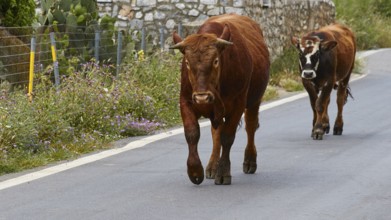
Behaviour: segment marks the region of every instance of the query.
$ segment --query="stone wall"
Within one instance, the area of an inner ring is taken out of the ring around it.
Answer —
[[[182,36],[186,36],[195,32],[197,29],[208,17],[232,12],[251,17],[259,23],[264,33],[270,51],[273,58],[280,54],[285,46],[289,43],[290,36],[302,34],[333,22],[335,18],[335,7],[332,0],[97,0],[100,10],[100,15],[107,14],[118,18],[117,24],[120,29],[130,29],[135,34],[143,28],[145,28],[151,44],[160,47],[159,42],[160,31],[162,30],[166,41],[165,48],[169,47],[172,30],[177,29],[180,22],[183,26]]]
[[[330,0],[98,0],[101,13],[106,13],[112,16],[117,16],[118,20],[118,26],[124,29],[139,30],[145,28],[152,44],[160,47],[159,42],[159,35],[161,30],[163,30],[165,41],[165,48],[169,47],[171,34],[178,26],[180,22],[183,26],[182,36],[186,36],[196,31],[199,26],[206,19],[211,16],[234,12],[235,13],[249,16],[258,22],[263,30],[270,51],[273,58],[280,54],[285,46],[289,43],[290,36],[295,35],[299,35],[305,32],[315,29],[333,22],[335,17],[335,8],[334,3]]]
[[[211,16],[234,12],[235,13],[249,16],[258,22],[263,30],[272,58],[276,57],[288,43],[290,36],[294,35],[298,35],[333,22],[335,17],[335,8],[334,3],[330,0],[98,0],[101,13],[106,13],[112,16],[117,16],[118,20],[118,27],[138,31],[144,28],[151,39],[151,43],[156,46],[159,44],[159,34],[162,29],[166,41],[165,48],[168,48],[172,31],[177,28],[180,22],[183,26],[182,36],[186,36],[194,32],[204,20]]]
[[[290,44],[290,36],[298,36],[334,22],[335,18],[335,4],[330,0],[271,0],[271,7],[266,9],[262,9],[259,4],[259,0],[246,0],[246,14],[256,20],[261,26],[270,51],[273,58],[282,52],[283,48]]]

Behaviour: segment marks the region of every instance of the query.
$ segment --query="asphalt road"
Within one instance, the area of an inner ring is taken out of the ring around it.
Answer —
[[[18,174],[0,177],[0,219],[57,219],[143,219],[149,220],[160,219],[180,220],[195,219],[233,219],[312,220],[316,219],[347,220],[372,219],[376,220],[391,219],[391,50],[384,50],[373,54],[367,58],[367,76],[350,84],[355,100],[350,99],[345,107],[345,124],[343,136],[326,135],[322,141],[315,141],[310,137],[312,116],[308,98],[306,97],[261,112],[261,127],[257,133],[256,142],[258,149],[258,169],[255,175],[242,174],[242,164],[245,141],[244,128],[239,129],[231,154],[232,186],[215,186],[213,180],[206,180],[199,186],[191,184],[186,174],[187,147],[183,134],[176,129],[169,137],[159,136],[159,141],[132,140],[135,147],[115,153],[111,156],[91,162],[82,163],[71,169],[71,161],[65,170],[58,173],[47,170],[40,171],[41,178],[26,180],[16,183]],[[199,148],[202,160],[205,167],[211,151],[210,127],[204,125]],[[335,96],[328,111],[332,122],[336,114]]]

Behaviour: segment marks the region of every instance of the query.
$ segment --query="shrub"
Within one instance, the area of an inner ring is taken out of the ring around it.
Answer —
[[[104,148],[108,143],[125,137],[148,134],[158,129],[179,123],[179,112],[177,107],[179,90],[178,76],[179,77],[178,58],[165,54],[166,60],[156,55],[142,61],[130,61],[135,65],[131,65],[117,77],[112,75],[114,66],[108,65],[98,65],[92,61],[74,69],[80,69],[61,79],[61,84],[58,88],[54,87],[47,74],[43,73],[36,75],[33,101],[29,102],[26,94],[19,91],[10,94],[3,89],[0,101],[0,174],[45,164],[51,161],[64,159],[97,149]]]
[[[361,50],[376,48],[391,47],[391,20],[389,13],[391,10],[391,5],[389,1],[377,0],[335,0],[338,22],[347,24],[349,26],[353,29],[356,35],[358,48]]]
[[[293,46],[285,48],[283,54],[273,61],[271,65],[271,76],[270,85],[277,86],[296,91],[302,89],[302,86],[299,84],[293,82],[299,82],[300,80],[299,70],[298,63],[298,54],[296,50]],[[289,86],[291,88],[285,88]]]

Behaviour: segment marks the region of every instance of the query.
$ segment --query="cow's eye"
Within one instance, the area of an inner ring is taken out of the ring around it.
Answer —
[[[185,62],[187,68],[190,69],[189,61],[186,59]]]
[[[213,65],[216,69],[217,68],[219,64],[219,60],[220,59],[216,58],[213,63]]]

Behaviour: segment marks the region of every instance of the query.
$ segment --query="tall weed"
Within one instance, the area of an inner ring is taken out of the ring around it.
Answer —
[[[337,16],[337,21],[341,23],[345,23],[353,29],[356,35],[356,39],[359,50],[362,50],[378,48],[391,47],[391,17],[388,15],[391,10],[391,4],[389,1],[379,0],[335,0]]]
[[[179,123],[178,103],[179,85],[178,81],[179,73],[178,59],[167,54],[164,60],[157,55],[143,61],[131,61],[128,66],[117,76],[113,76],[113,66],[107,65],[101,65],[91,62],[72,68],[74,70],[61,79],[61,84],[57,89],[52,83],[47,73],[36,74],[33,101],[29,103],[27,95],[20,91],[8,93],[5,89],[1,90],[0,103],[0,174],[12,172],[45,164],[51,161],[64,159],[97,149],[104,148],[108,142],[126,137],[148,134],[158,129]]]

